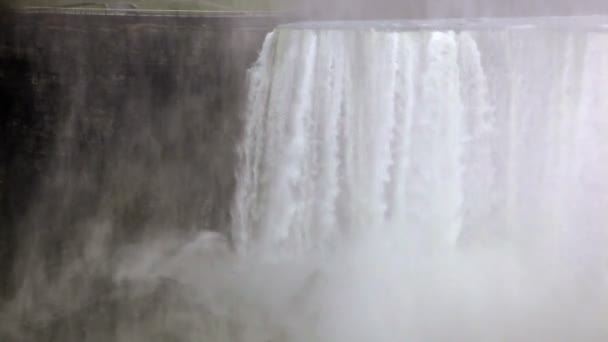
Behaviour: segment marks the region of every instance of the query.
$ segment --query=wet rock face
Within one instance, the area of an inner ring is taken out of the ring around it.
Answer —
[[[39,114],[32,100],[35,96],[36,89],[32,86],[31,81],[33,70],[33,62],[18,49],[12,49],[16,42],[15,31],[15,18],[7,13],[1,13],[0,19],[0,65],[0,138],[0,268],[5,275],[12,267],[15,251],[14,246],[16,239],[15,222],[22,218],[25,213],[26,204],[31,196],[34,180],[38,178],[40,164],[46,160],[37,153],[41,148],[41,133],[48,130],[43,121],[36,121]],[[8,290],[9,285],[4,276],[0,282],[0,294],[5,294]]]
[[[110,249],[98,255],[111,256],[114,246],[140,241],[147,234],[164,234],[167,230],[196,231],[204,229],[222,230],[228,219],[234,181],[234,143],[240,133],[239,116],[247,69],[255,58],[265,35],[274,25],[271,19],[180,18],[166,17],[35,14],[5,15],[0,33],[0,238],[0,268],[2,274],[17,274],[13,277],[2,277],[0,292],[7,298],[15,284],[30,278],[31,267],[40,267],[39,277],[50,281],[72,260],[86,254],[84,240],[90,239],[95,226],[110,226],[106,241]],[[36,255],[23,256],[26,250],[37,250]]]

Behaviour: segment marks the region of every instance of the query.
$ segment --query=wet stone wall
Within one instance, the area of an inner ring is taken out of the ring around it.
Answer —
[[[36,290],[36,284],[52,283],[74,259],[82,258],[95,234],[102,234],[105,245],[114,246],[136,243],[146,236],[176,231],[191,233],[202,230],[222,231],[229,220],[229,206],[234,185],[235,142],[240,133],[240,114],[247,70],[256,57],[265,35],[275,25],[275,18],[219,18],[128,15],[117,16],[38,13],[4,13],[0,22],[0,224],[0,298],[12,299],[24,290],[37,303],[36,295],[44,296],[44,289]],[[98,257],[110,258],[114,251],[108,246]]]

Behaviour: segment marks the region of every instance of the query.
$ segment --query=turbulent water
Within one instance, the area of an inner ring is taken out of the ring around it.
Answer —
[[[338,341],[527,340],[599,340],[606,338],[608,277],[608,100],[603,89],[608,82],[608,33],[520,26],[457,31],[405,30],[395,24],[330,26],[287,25],[268,36],[258,64],[251,70],[251,84],[234,218],[233,236],[240,250],[281,260],[298,254],[319,256],[333,250],[343,258],[324,268],[326,281],[316,289],[325,296],[320,302],[317,340]]]
[[[87,330],[73,340],[100,341],[370,342],[421,341],[605,341],[608,337],[608,133],[608,33],[599,29],[555,24],[539,28],[519,23],[451,30],[395,23],[307,24],[285,26],[268,35],[258,61],[251,70],[232,214],[232,225],[225,235],[204,233],[184,246],[164,239],[146,242],[120,261],[112,274],[115,284],[129,284],[113,293],[119,304],[113,304],[114,320],[95,331],[96,314],[84,313]],[[25,307],[22,295],[15,307]]]

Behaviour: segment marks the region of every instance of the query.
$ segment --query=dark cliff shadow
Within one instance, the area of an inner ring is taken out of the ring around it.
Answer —
[[[120,267],[124,250],[136,250],[149,239],[173,235],[188,238],[203,230],[226,231],[235,180],[235,145],[240,133],[240,110],[245,89],[246,71],[255,58],[267,31],[273,28],[273,23],[249,18],[235,23],[219,18],[195,18],[74,15],[21,13],[2,22],[0,61],[0,221],[0,278],[3,296],[22,311],[12,315],[20,341],[83,341],[84,327],[110,339],[118,316],[138,311],[145,303],[131,305],[131,299],[111,277],[116,267]],[[161,296],[151,315],[161,311],[165,298]],[[2,310],[0,306],[0,341],[2,337]],[[141,319],[130,316],[134,326]]]
[[[38,134],[43,124],[35,107],[35,91],[32,83],[33,75],[32,59],[17,48],[16,26],[19,20],[8,9],[0,7],[0,196],[0,298],[8,298],[13,291],[11,282],[13,270],[13,261],[16,250],[17,224],[26,214],[27,204],[30,200],[40,175],[42,159],[36,157],[44,147],[44,143]]]

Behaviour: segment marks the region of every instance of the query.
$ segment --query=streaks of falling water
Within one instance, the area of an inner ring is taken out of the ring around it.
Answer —
[[[240,245],[263,243],[305,250],[345,234],[399,227],[434,243],[452,246],[466,237],[496,234],[535,236],[538,231],[549,229],[549,234],[562,234],[548,227],[530,228],[545,224],[562,226],[561,230],[575,229],[583,215],[597,234],[604,226],[601,205],[605,203],[607,181],[601,175],[606,166],[606,138],[599,132],[606,127],[606,101],[597,93],[606,76],[606,34],[525,31],[481,32],[389,32],[365,30],[332,30],[280,29],[268,38],[260,60],[251,73],[252,86],[243,151],[235,213],[239,220],[232,233],[236,236],[247,236]]]
[[[250,73],[251,85],[244,140],[241,149],[242,164],[233,214],[236,219],[232,233],[239,248],[299,252],[327,247],[349,237],[375,233],[398,234],[405,246],[438,251],[494,241],[529,248],[545,258],[562,259],[586,258],[593,254],[597,265],[607,260],[600,246],[607,241],[608,135],[601,133],[607,129],[608,100],[599,93],[608,80],[608,34],[598,32],[508,29],[464,32],[391,31],[289,28],[281,28],[268,37],[259,61]]]
[[[261,253],[293,272],[289,257],[318,255],[333,249],[338,257],[324,259],[307,286],[309,305],[297,309],[317,313],[316,340],[331,341],[482,339],[524,341],[532,338],[566,340],[602,340],[608,333],[602,326],[608,291],[608,209],[608,112],[608,98],[602,95],[603,85],[608,84],[608,33],[552,29],[498,29],[474,31],[389,31],[359,27],[323,29],[296,26],[280,28],[268,37],[258,62],[250,71],[250,91],[233,214],[232,237],[243,255]],[[431,328],[438,323],[444,332]]]

